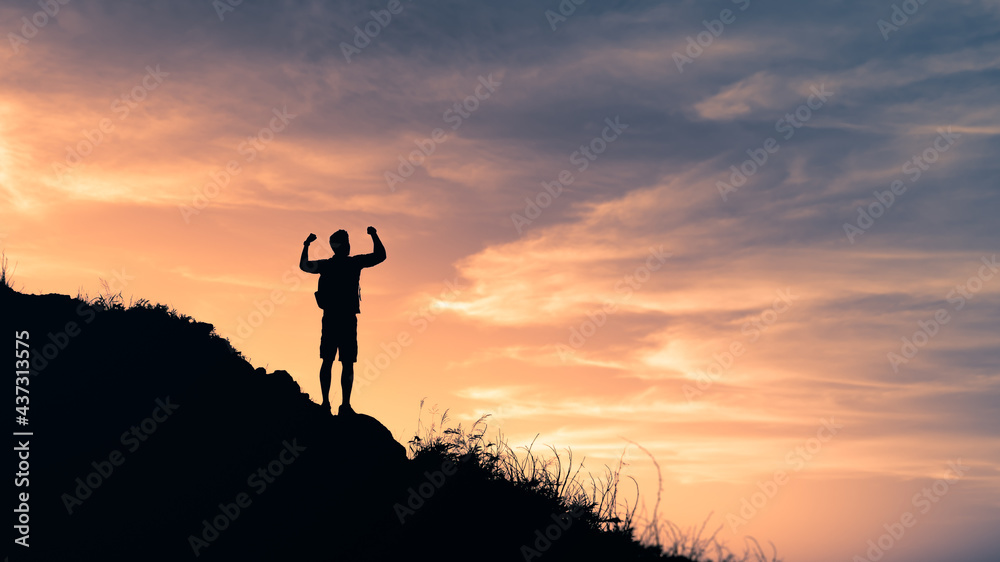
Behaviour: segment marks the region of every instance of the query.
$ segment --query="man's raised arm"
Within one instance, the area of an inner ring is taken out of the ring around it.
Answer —
[[[375,228],[369,225],[367,232],[372,237],[374,249],[371,255],[374,259],[370,266],[376,265],[382,262],[386,259],[386,251],[384,246],[379,237]]]
[[[318,263],[314,261],[309,261],[308,256],[309,244],[317,238],[315,234],[311,233],[308,238],[304,242],[299,265],[301,270],[308,273],[317,273]]]

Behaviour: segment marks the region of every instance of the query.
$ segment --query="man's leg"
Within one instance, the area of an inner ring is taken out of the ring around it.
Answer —
[[[322,319],[322,324],[320,348],[320,355],[322,359],[322,363],[320,371],[320,380],[322,396],[322,406],[328,409],[332,406],[329,399],[332,377],[332,365],[337,353],[336,342],[336,327],[333,322],[333,317],[324,311]]]
[[[357,315],[351,315],[345,319],[344,329],[345,329],[340,351],[340,359],[342,363],[342,374],[341,381],[343,401],[341,408],[349,412],[353,412],[350,403],[354,378],[354,362],[356,362],[358,353],[357,344]]]
[[[333,358],[328,357],[323,359],[320,372],[320,379],[322,395],[323,399],[322,406],[329,408],[330,406],[329,394],[332,380],[332,368]]]
[[[350,400],[354,378],[354,363],[349,361],[342,362],[342,372],[341,381],[343,400],[343,405],[349,407],[350,407]]]

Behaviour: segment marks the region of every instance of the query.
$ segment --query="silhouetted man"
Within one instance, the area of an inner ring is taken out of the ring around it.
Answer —
[[[325,260],[309,261],[308,256],[309,244],[318,237],[311,233],[304,243],[299,265],[303,272],[320,274],[316,299],[319,306],[323,311],[320,355],[323,361],[320,372],[320,380],[324,407],[331,409],[329,398],[332,364],[339,350],[342,367],[341,381],[343,402],[339,410],[340,415],[353,413],[350,402],[354,376],[354,364],[357,360],[358,351],[357,334],[357,315],[360,311],[360,275],[363,268],[375,266],[386,259],[385,249],[374,227],[369,226],[367,232],[373,239],[374,251],[370,254],[350,256],[348,233],[340,229],[329,238],[335,256]]]

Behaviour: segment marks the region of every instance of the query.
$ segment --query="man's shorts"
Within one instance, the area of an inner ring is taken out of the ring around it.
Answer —
[[[356,363],[358,353],[357,330],[357,315],[350,313],[337,313],[325,312],[322,319],[322,327],[320,351],[321,358],[335,359],[339,351],[341,362]]]

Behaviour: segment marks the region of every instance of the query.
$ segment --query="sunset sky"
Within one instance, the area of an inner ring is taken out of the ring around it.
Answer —
[[[774,544],[785,562],[844,562],[879,554],[887,562],[987,562],[1000,550],[1000,114],[1000,1],[774,1],[463,2],[129,1],[52,0],[54,17],[32,1],[0,2],[0,245],[14,267],[15,287],[27,293],[99,294],[102,279],[128,299],[148,298],[213,325],[257,366],[288,371],[318,403],[320,312],[313,297],[317,278],[297,271],[302,241],[316,232],[311,259],[329,257],[329,234],[346,228],[355,254],[372,251],[365,227],[375,225],[388,251],[385,263],[363,272],[355,409],[380,419],[404,444],[416,430],[420,400],[465,426],[486,413],[512,446],[569,448],[595,474],[624,457],[624,474],[636,478],[644,516],[651,516],[661,469],[663,493],[657,516],[686,527],[706,520],[737,551],[747,535]],[[636,486],[626,479],[619,494],[634,502]]]

